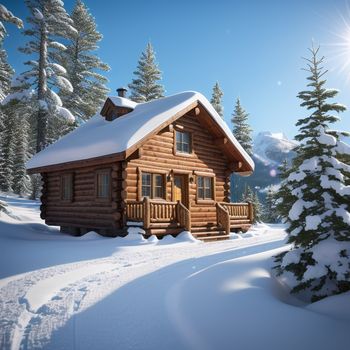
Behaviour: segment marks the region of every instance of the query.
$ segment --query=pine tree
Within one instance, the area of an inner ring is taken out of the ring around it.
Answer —
[[[4,191],[10,191],[12,182],[12,171],[13,159],[12,159],[14,152],[13,147],[12,123],[12,117],[5,114],[5,108],[1,106],[0,109],[0,189]],[[4,40],[7,34],[6,30],[3,23],[4,22],[15,24],[18,28],[22,28],[23,24],[21,20],[13,15],[6,7],[0,4],[0,102],[2,102],[5,97],[10,91],[10,87],[13,71],[7,60],[7,54],[3,47]]]
[[[306,58],[307,66],[305,70],[309,73],[307,89],[297,95],[302,101],[301,106],[306,108],[311,113],[306,117],[298,120],[299,133],[295,138],[300,141],[292,166],[292,170],[285,181],[285,185],[293,197],[293,201],[289,199],[284,204],[289,206],[289,211],[287,219],[289,241],[292,245],[291,250],[277,257],[277,269],[280,274],[293,273],[296,282],[292,286],[292,292],[299,293],[303,298],[315,301],[332,294],[336,294],[350,289],[350,187],[345,184],[344,173],[349,172],[350,166],[338,160],[340,154],[350,154],[350,147],[338,137],[339,133],[330,130],[330,124],[335,123],[339,118],[333,114],[345,111],[345,106],[329,101],[337,95],[338,90],[325,88],[326,81],[324,77],[327,72],[322,66],[325,57],[319,58],[319,48],[310,48],[311,58]]]
[[[156,62],[155,53],[151,44],[152,43],[148,43],[146,49],[142,54],[138,62],[137,70],[133,72],[136,77],[128,86],[131,90],[131,94],[130,99],[136,102],[146,102],[163,97],[164,91],[163,86],[157,83],[162,79],[161,73]]]
[[[237,140],[248,154],[252,155],[253,152],[252,147],[252,138],[251,134],[252,130],[248,123],[248,117],[249,115],[244,109],[241,105],[239,97],[237,98],[235,108],[231,120],[233,124],[233,134]]]
[[[273,187],[274,186],[269,185],[267,189],[263,213],[263,221],[269,223],[276,223],[278,220],[278,216],[276,210],[276,204],[277,206],[276,199],[276,193]]]
[[[13,177],[12,184],[12,188],[15,193],[21,196],[30,193],[30,179],[26,172],[25,164],[29,158],[29,146],[28,142],[29,134],[29,123],[26,116],[17,114],[15,119],[14,136],[15,143],[14,148]]]
[[[261,222],[262,220],[262,207],[256,190],[254,193],[252,204],[253,204],[254,212],[254,219],[253,223]]]
[[[280,219],[284,222],[288,216],[290,209],[293,205],[294,197],[291,192],[289,186],[287,179],[288,179],[289,175],[292,171],[292,168],[288,164],[286,158],[279,167],[278,170],[278,175],[281,180],[280,185],[276,193],[276,213],[279,219]]]
[[[3,121],[3,129],[1,134],[0,145],[0,190],[7,192],[12,191],[13,177],[13,172],[15,153],[15,146],[17,141],[15,137],[15,132],[14,126],[16,121],[15,115],[15,111],[12,104],[6,108],[1,108],[4,112],[5,117]]]
[[[56,40],[76,32],[72,25],[72,21],[66,12],[61,1],[51,0],[25,0],[31,15],[27,20],[31,27],[23,32],[30,39],[20,51],[34,58],[24,63],[29,67],[29,70],[17,77],[13,84],[14,92],[5,99],[5,103],[14,100],[19,100],[25,102],[29,113],[36,117],[30,119],[36,123],[35,146],[36,153],[41,150],[47,145],[47,131],[50,120],[49,116],[58,115],[69,121],[75,120],[68,109],[64,108],[61,100],[55,91],[57,89],[72,91],[71,83],[64,76],[66,73],[66,69],[57,63],[60,51],[67,49],[64,45]]]
[[[222,102],[223,93],[220,87],[218,82],[216,82],[213,88],[212,95],[210,102],[219,115],[223,118],[224,118]]]
[[[12,67],[9,64],[7,60],[7,54],[3,47],[3,43],[5,38],[7,34],[6,30],[2,22],[6,22],[14,24],[19,28],[23,28],[23,22],[19,18],[15,16],[4,6],[0,3],[0,100],[1,102],[8,93],[9,93],[11,80],[12,79],[13,71]]]
[[[66,50],[61,53],[61,63],[67,70],[66,76],[71,83],[73,88],[72,92],[66,91],[62,91],[60,95],[64,106],[69,109],[74,116],[81,120],[86,120],[93,116],[104,101],[109,90],[105,87],[108,80],[98,71],[107,71],[111,68],[107,64],[103,63],[94,52],[98,49],[98,43],[102,40],[102,36],[97,30],[95,21],[85,5],[81,0],[78,0],[72,12],[71,16],[76,32],[69,39],[69,43]]]
[[[261,222],[261,217],[262,211],[261,204],[256,191],[253,191],[250,186],[246,185],[244,193],[242,195],[242,202],[248,202],[252,203],[254,211],[254,218],[253,223]]]

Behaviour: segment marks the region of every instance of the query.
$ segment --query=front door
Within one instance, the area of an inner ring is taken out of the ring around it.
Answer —
[[[185,175],[174,175],[173,192],[173,200],[182,202],[187,208],[188,206],[188,193],[187,189],[188,185],[188,181]]]

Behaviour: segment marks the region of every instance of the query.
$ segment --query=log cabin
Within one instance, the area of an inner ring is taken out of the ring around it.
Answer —
[[[92,230],[108,236],[126,236],[128,225],[141,224],[147,236],[155,235],[159,238],[167,234],[175,235],[184,230],[190,231],[194,236],[205,241],[227,239],[231,230],[247,230],[253,222],[253,208],[251,203],[231,203],[230,178],[233,172],[247,177],[255,170],[253,161],[235,138],[227,125],[204,96],[197,92],[185,92],[144,103],[135,103],[125,97],[126,89],[120,88],[117,96],[108,97],[100,113],[73,131],[35,155],[27,164],[28,174],[40,173],[42,177],[41,217],[49,225],[59,226],[62,232],[80,235]]]

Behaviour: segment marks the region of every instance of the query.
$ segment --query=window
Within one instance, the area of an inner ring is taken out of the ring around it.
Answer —
[[[73,195],[73,178],[72,174],[65,174],[61,176],[61,199],[65,201],[72,201]]]
[[[154,181],[154,193],[153,197],[156,198],[163,198],[163,176],[159,174],[155,174],[153,175]]]
[[[176,152],[185,153],[192,153],[191,134],[188,132],[184,132],[176,130],[175,132],[176,142]]]
[[[150,173],[142,173],[142,197],[151,197],[152,190],[151,179],[152,177]]]
[[[213,196],[213,178],[211,177],[198,176],[197,179],[197,198],[200,200],[210,200],[214,199]]]
[[[108,171],[101,171],[96,173],[96,197],[102,199],[109,199],[110,197],[110,172]]]
[[[164,198],[164,179],[163,175],[159,174],[154,174],[143,172],[142,173],[142,189],[141,191],[142,197],[157,198]]]

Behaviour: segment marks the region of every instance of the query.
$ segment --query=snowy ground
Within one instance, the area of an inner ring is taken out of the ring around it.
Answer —
[[[309,305],[302,304],[288,294],[270,274],[273,255],[286,248],[283,227],[262,225],[243,235],[233,235],[231,240],[217,243],[203,243],[194,241],[185,235],[181,239],[143,240],[137,235],[127,238],[104,238],[91,233],[79,238],[60,234],[57,228],[47,227],[39,218],[38,203],[22,199],[0,196],[0,200],[7,202],[10,215],[0,213],[0,349],[227,349],[323,349],[348,348],[350,343],[350,293],[343,294]]]

